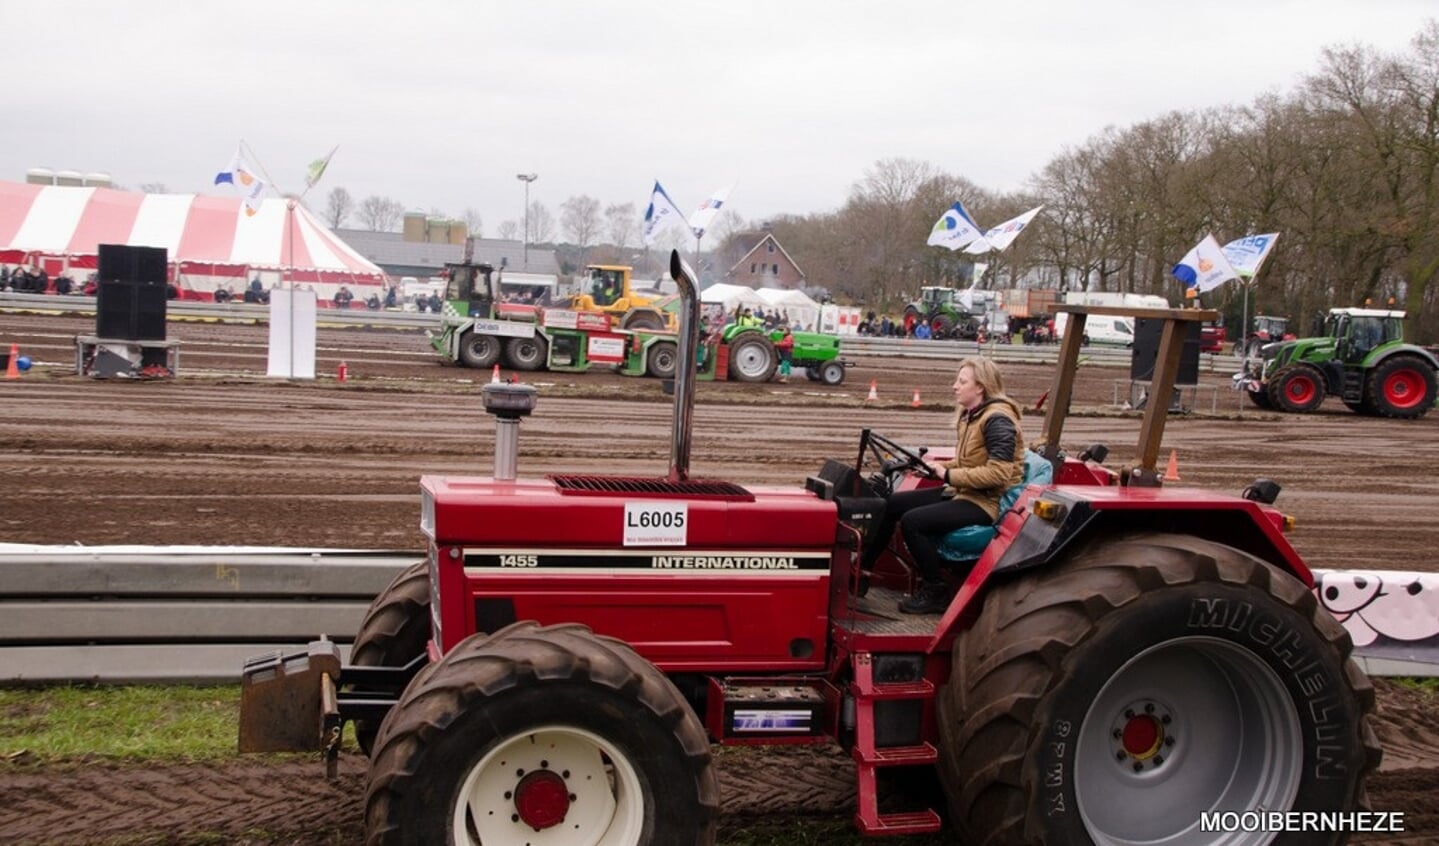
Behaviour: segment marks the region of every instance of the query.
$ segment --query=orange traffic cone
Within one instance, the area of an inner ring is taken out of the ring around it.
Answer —
[[[1178,471],[1177,450],[1172,450],[1168,462],[1167,468],[1163,478],[1164,481],[1180,481],[1180,476]]]
[[[493,368],[492,374],[492,378],[491,383],[498,383],[501,381],[500,372],[500,366],[496,363]]]
[[[921,401],[920,392],[917,387],[914,391],[912,402],[912,407],[917,408],[921,407]]]
[[[876,401],[879,399],[877,393],[877,380],[872,380],[869,389],[868,395],[865,401]]]
[[[343,383],[347,381],[348,371],[346,362],[342,360],[339,364],[337,370],[337,378],[338,382]]]
[[[17,343],[12,343],[8,359],[5,376],[6,380],[20,379],[17,361],[19,356]]]

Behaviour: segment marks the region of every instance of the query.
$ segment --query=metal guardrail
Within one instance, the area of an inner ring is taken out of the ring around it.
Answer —
[[[341,645],[344,660],[369,603],[401,570],[424,557],[422,552],[393,551],[276,550],[248,551],[225,548],[119,548],[38,547],[0,553],[0,684],[79,682],[134,683],[237,683],[244,660],[257,654],[300,647],[323,634]],[[1439,676],[1439,634],[1404,642],[1360,642],[1354,657],[1369,675]],[[1389,572],[1314,571],[1321,589],[1354,590],[1392,578],[1397,585],[1421,584],[1439,590],[1439,575]],[[1431,613],[1419,598],[1387,610],[1400,623]],[[1362,624],[1385,628],[1384,619],[1374,618]],[[1395,590],[1401,603],[1409,592]]]
[[[1059,346],[1055,345],[1032,345],[856,336],[843,336],[842,347],[845,356],[871,356],[904,357],[953,361],[965,356],[980,355],[1002,362],[1050,365],[1057,363]],[[410,330],[438,329],[442,323],[436,314],[353,308],[347,310],[320,309],[318,320],[321,325],[340,327],[365,327]],[[268,306],[239,303],[220,304],[187,300],[172,300],[167,303],[167,316],[177,319],[264,323],[269,320]],[[95,301],[93,297],[0,293],[0,310],[95,314]],[[1127,367],[1132,353],[1126,348],[1092,346],[1083,349],[1082,361],[1096,366]],[[1232,356],[1201,353],[1199,359],[1200,371],[1211,373],[1230,373],[1238,370],[1238,362]]]
[[[237,683],[243,660],[258,653],[302,645],[323,634],[348,648],[370,602],[402,568],[424,558],[423,553],[291,550],[250,553],[220,549],[168,552],[163,548],[136,552],[62,547],[0,555],[0,683],[83,681],[126,683]]]

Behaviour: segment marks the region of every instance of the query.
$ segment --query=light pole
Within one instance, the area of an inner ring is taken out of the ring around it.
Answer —
[[[538,178],[538,174],[532,173],[521,173],[516,175],[516,178],[525,183],[525,197],[524,218],[523,247],[524,255],[523,264],[527,269],[528,259],[528,241],[529,231],[528,226],[529,204],[529,185]]]

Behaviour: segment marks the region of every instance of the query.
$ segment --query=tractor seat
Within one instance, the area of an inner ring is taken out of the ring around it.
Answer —
[[[942,538],[938,545],[940,556],[951,563],[965,563],[979,558],[997,533],[997,523],[988,525],[972,525],[953,530]],[[1030,484],[1047,484],[1053,482],[1054,472],[1052,463],[1033,450],[1025,450],[1024,471],[1021,481],[1007,489],[1000,499],[998,513],[1001,517],[1012,508],[1025,487]]]

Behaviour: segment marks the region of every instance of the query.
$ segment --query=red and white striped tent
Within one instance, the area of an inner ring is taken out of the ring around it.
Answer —
[[[358,303],[373,293],[383,296],[384,272],[343,242],[305,209],[282,198],[266,198],[255,215],[246,215],[240,197],[219,197],[188,194],[148,194],[93,187],[50,186],[0,181],[0,263],[43,267],[52,278],[64,271],[81,284],[95,267],[99,243],[163,248],[168,250],[171,278],[182,298],[210,300],[219,286],[240,293],[251,278],[262,277],[269,288],[279,281],[314,288],[321,303],[327,303],[342,284],[349,287]]]

